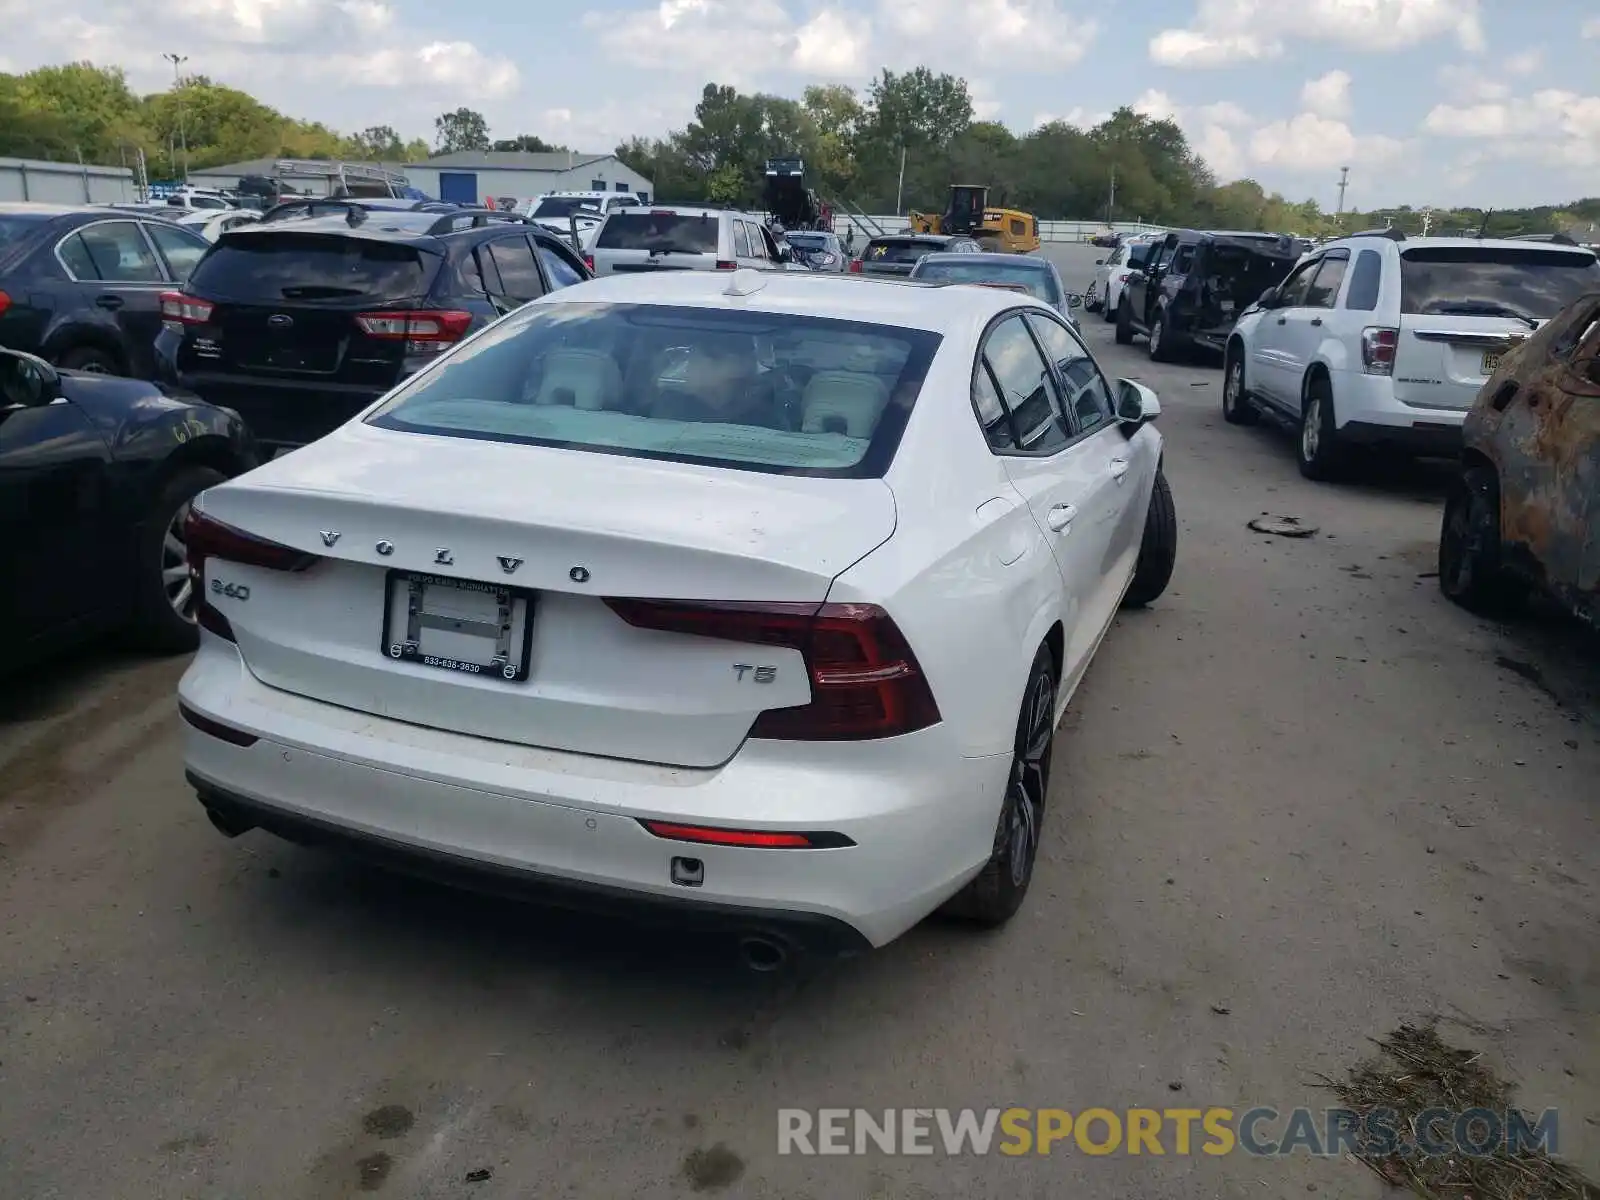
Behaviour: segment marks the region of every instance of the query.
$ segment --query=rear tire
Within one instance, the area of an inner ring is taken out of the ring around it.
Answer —
[[[1108,285],[1107,294],[1107,300],[1102,307],[1102,312],[1103,318],[1106,323],[1115,323],[1118,315],[1118,306],[1110,303],[1110,290]]]
[[[1133,579],[1123,600],[1124,607],[1144,607],[1160,597],[1168,586],[1175,566],[1178,532],[1174,503],[1170,487],[1163,472],[1158,470],[1147,514],[1147,518]]]
[[[1229,347],[1225,359],[1225,375],[1222,408],[1224,418],[1227,423],[1244,426],[1258,424],[1261,415],[1251,398],[1246,385],[1242,348],[1235,345]]]
[[[1002,803],[990,859],[976,877],[943,907],[946,913],[991,927],[1004,924],[1019,910],[1031,882],[1038,849],[1049,780],[1055,722],[1056,675],[1054,661],[1048,646],[1040,645],[1033,662],[1019,715],[1011,769]]]
[[[1347,450],[1338,432],[1331,386],[1325,377],[1317,376],[1307,383],[1302,403],[1301,428],[1296,444],[1298,465],[1303,476],[1316,481],[1334,481],[1343,477],[1347,468]]]
[[[189,590],[181,527],[182,518],[187,515],[192,499],[205,489],[224,481],[226,476],[210,468],[196,467],[180,469],[163,487],[148,511],[138,536],[135,587],[137,614],[132,631],[136,643],[142,648],[159,653],[191,653],[198,644],[198,630],[194,616],[195,598]]]
[[[57,366],[62,369],[94,374],[116,375],[120,376],[124,373],[121,364],[113,354],[96,346],[77,346],[66,351],[57,358]]]
[[[1131,344],[1133,339],[1132,315],[1130,303],[1124,293],[1119,302],[1116,318],[1116,325],[1114,337],[1116,344],[1123,345]]]
[[[1501,556],[1500,507],[1497,476],[1491,467],[1479,466],[1465,470],[1446,498],[1439,543],[1438,572],[1440,591],[1451,601],[1472,612],[1486,616],[1509,615],[1525,595],[1525,590],[1504,569]]]

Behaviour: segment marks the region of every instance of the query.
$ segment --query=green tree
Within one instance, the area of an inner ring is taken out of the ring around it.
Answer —
[[[567,150],[566,146],[550,143],[535,135],[523,134],[511,139],[496,140],[491,145],[492,150],[500,152],[563,152]]]
[[[852,189],[857,173],[855,148],[865,110],[853,90],[842,85],[808,86],[803,94],[802,107],[812,131],[806,159],[808,172],[815,178],[817,188],[828,196],[844,195]]]
[[[491,148],[486,119],[479,113],[464,106],[456,110],[439,115],[435,120],[437,152],[441,154],[464,151],[485,151]]]
[[[747,182],[737,167],[731,163],[721,165],[711,172],[706,181],[706,198],[713,203],[731,205],[745,203]]]
[[[377,161],[397,161],[405,157],[405,148],[397,131],[390,125],[371,126],[352,137],[353,150],[356,157]]]
[[[20,98],[17,77],[0,73],[0,156],[45,159],[72,159],[76,152],[76,138],[72,125],[58,113],[40,109]]]

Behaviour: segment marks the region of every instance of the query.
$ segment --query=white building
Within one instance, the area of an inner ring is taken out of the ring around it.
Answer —
[[[509,196],[524,199],[552,191],[603,191],[635,194],[647,202],[653,197],[652,182],[623,164],[614,155],[573,152],[520,152],[466,151],[434,156],[422,162],[402,164],[379,164],[403,172],[410,184],[430,196],[459,203],[483,204],[486,200]],[[242,175],[272,175],[275,159],[267,158],[189,171],[189,182],[202,187],[235,187]],[[296,185],[304,189],[304,181],[295,180]]]
[[[111,167],[4,157],[0,157],[0,201],[25,201],[64,204],[131,202],[139,200],[132,170],[125,167]]]

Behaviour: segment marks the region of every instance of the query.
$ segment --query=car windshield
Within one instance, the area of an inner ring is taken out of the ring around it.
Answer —
[[[1032,296],[1049,304],[1056,305],[1062,301],[1049,270],[1024,260],[1013,263],[959,261],[947,259],[931,259],[920,263],[913,273],[914,278],[946,280],[959,283],[998,284],[1022,287]]]
[[[44,214],[30,213],[9,213],[0,215],[0,248],[19,242],[28,236],[48,219]]]
[[[944,249],[943,244],[904,239],[874,239],[868,243],[862,258],[868,262],[881,262],[895,264],[914,264],[924,255]]]
[[[660,254],[677,253],[716,253],[719,222],[714,216],[655,211],[623,211],[612,214],[601,229],[596,242],[596,248],[645,250]]]
[[[791,232],[786,235],[786,239],[792,246],[810,251],[823,250],[827,248],[826,235],[818,233]]]
[[[801,475],[876,477],[888,467],[940,337],[932,332],[811,316],[649,305],[566,302],[535,304],[487,331],[438,368],[407,385],[368,421],[389,429]]]
[[[1593,253],[1540,247],[1445,246],[1416,248],[1401,253],[1402,312],[1413,314],[1455,314],[1549,318],[1586,293],[1600,291],[1600,262]]]
[[[188,284],[199,293],[222,300],[272,302],[287,301],[392,301],[423,296],[440,263],[437,255],[423,254],[413,247],[365,238],[253,228],[229,231],[198,265]]]
[[[593,213],[598,211],[600,202],[596,198],[582,197],[546,197],[540,201],[531,215],[537,217],[563,217],[575,212],[588,212]]]

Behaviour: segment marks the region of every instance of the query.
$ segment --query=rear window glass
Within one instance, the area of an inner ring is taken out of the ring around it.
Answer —
[[[1586,293],[1600,290],[1600,264],[1592,253],[1529,248],[1454,246],[1419,248],[1401,253],[1402,311],[1411,314],[1507,315],[1549,318]]]
[[[1152,243],[1137,243],[1128,248],[1127,255],[1127,266],[1143,266],[1148,260],[1152,247]]]
[[[719,222],[715,217],[672,213],[623,211],[612,214],[601,229],[595,244],[597,248],[644,250],[660,253],[716,253]]]
[[[876,478],[888,468],[940,337],[935,333],[817,317],[661,306],[570,302],[532,305],[487,331],[435,370],[412,381],[368,421],[389,429],[801,475]]]
[[[334,235],[246,231],[229,232],[211,251],[191,275],[190,287],[216,298],[242,301],[397,300],[424,296],[439,265],[438,257],[404,245]]]
[[[921,263],[914,272],[915,278],[946,280],[962,283],[1003,284],[1025,288],[1030,295],[1049,304],[1058,304],[1061,298],[1048,271],[1025,262],[1012,263],[979,262],[939,259]]]
[[[862,257],[865,261],[901,264],[913,264],[924,255],[943,250],[943,244],[900,239],[874,239],[868,243]]]
[[[597,211],[603,202],[595,198],[575,197],[549,197],[541,199],[531,215],[538,217],[563,217],[573,212],[582,210]]]
[[[826,249],[826,235],[819,233],[788,232],[785,239],[794,247],[809,250],[821,250]]]
[[[0,249],[19,242],[29,236],[48,220],[43,214],[0,214]]]

